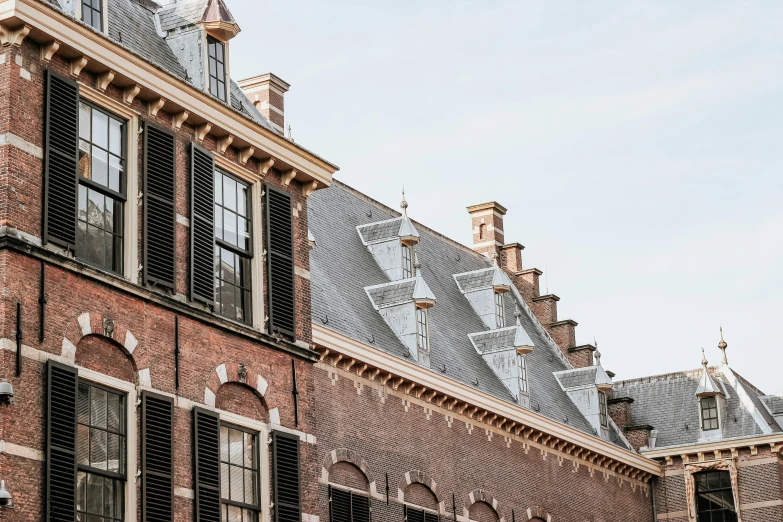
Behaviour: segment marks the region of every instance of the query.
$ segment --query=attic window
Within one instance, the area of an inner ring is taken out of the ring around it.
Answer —
[[[601,426],[606,427],[608,426],[607,405],[607,398],[605,392],[598,392],[599,406],[599,414],[600,422]]]
[[[99,31],[103,31],[103,0],[82,0],[82,21],[86,24]]]
[[[419,350],[429,351],[429,339],[427,310],[422,308],[417,308],[416,311],[417,333],[417,345]]]
[[[503,294],[499,292],[495,292],[494,296],[495,302],[495,314],[496,324],[497,328],[502,328],[505,326],[504,313],[504,307]]]
[[[226,101],[225,44],[211,36],[207,36],[208,46],[209,76],[209,84],[210,94],[215,97],[224,102]]]
[[[527,393],[528,389],[526,359],[525,355],[518,355],[518,365],[519,383],[520,391],[523,393]]]
[[[700,400],[701,404],[702,430],[705,431],[715,430],[719,428],[719,424],[717,404],[717,400],[715,396],[711,396],[707,397],[704,397]]]
[[[409,278],[413,276],[412,259],[412,247],[403,245],[402,248],[402,278],[405,279]]]

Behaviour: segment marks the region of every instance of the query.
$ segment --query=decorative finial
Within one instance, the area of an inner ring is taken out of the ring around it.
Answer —
[[[417,277],[421,276],[421,264],[419,260],[418,255],[416,252],[414,255],[414,267],[416,274],[415,274]]]
[[[600,366],[601,362],[600,364],[601,355],[600,351],[597,350],[594,352],[595,366]]]
[[[407,214],[408,202],[406,201],[405,194],[404,185],[403,184],[402,195],[402,199],[401,204],[400,204],[403,211],[403,213],[407,218]]]
[[[493,261],[494,266],[498,266],[498,263],[499,255],[497,252],[493,252],[492,256],[491,257]]]
[[[522,313],[519,308],[518,306],[519,305],[515,306],[514,316],[516,319],[516,324],[521,327],[521,319]]]
[[[721,339],[718,345],[719,348],[722,352],[722,363],[724,365],[728,365],[726,353],[726,349],[728,345],[725,341],[723,337],[723,334],[722,327],[720,327],[720,335]]]
[[[703,346],[702,348],[702,365],[705,371],[707,370],[708,362],[706,358],[705,352]]]

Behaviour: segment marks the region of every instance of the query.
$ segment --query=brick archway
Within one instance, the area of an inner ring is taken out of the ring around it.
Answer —
[[[355,452],[346,448],[339,448],[332,451],[327,455],[322,464],[321,475],[321,481],[325,483],[329,483],[329,471],[333,465],[342,462],[351,464],[360,470],[367,481],[370,494],[374,496],[377,491],[376,483],[369,470],[365,459],[357,456]]]
[[[88,335],[96,335],[114,341],[130,360],[134,372],[137,376],[139,385],[146,386],[151,386],[151,377],[149,369],[139,369],[133,354],[139,345],[139,340],[124,324],[115,322],[113,318],[98,312],[84,312],[71,321],[66,327],[63,337],[61,357],[75,365],[77,347],[82,338]]]
[[[552,522],[553,520],[550,514],[549,514],[542,508],[538,506],[530,507],[526,510],[527,519],[526,517],[526,521],[542,520],[546,522]]]
[[[468,506],[464,508],[464,514],[466,518],[469,518],[470,507],[474,504],[481,502],[485,503],[492,507],[496,514],[499,522],[504,522],[506,521],[505,517],[501,516],[498,502],[496,498],[483,489],[472,490],[468,495],[469,501]]]
[[[438,510],[441,514],[445,513],[445,501],[442,501],[439,496],[437,490],[437,483],[426,473],[420,470],[412,470],[405,473],[398,486],[398,499],[400,502],[404,502],[404,492],[406,487],[414,483],[421,484],[429,489],[435,498],[438,505]]]
[[[222,384],[229,383],[238,383],[248,386],[261,399],[269,406],[265,398],[268,386],[267,382],[260,374],[249,368],[244,363],[231,362],[219,364],[210,374],[207,380],[204,392],[204,403],[215,408],[216,399],[218,390]],[[272,410],[270,409],[270,420],[272,420]]]

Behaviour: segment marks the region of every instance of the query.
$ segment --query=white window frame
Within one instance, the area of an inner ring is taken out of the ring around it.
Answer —
[[[526,394],[528,393],[528,389],[527,366],[526,355],[518,354],[518,362],[517,360],[518,370],[519,384],[520,392]]]
[[[609,424],[608,420],[609,416],[608,409],[608,402],[606,393],[598,390],[598,409],[599,423],[602,427],[607,428]]]
[[[108,0],[102,0],[101,14],[102,18],[102,28],[101,33],[107,35],[109,34],[108,27]],[[83,23],[83,0],[72,0],[76,3],[75,10],[75,16],[79,21]],[[90,26],[93,30],[97,30],[91,26]]]
[[[722,427],[720,410],[721,412],[721,403],[719,397],[712,395],[714,396],[701,397],[699,400],[699,410],[700,428],[702,433],[709,434],[720,432]],[[704,424],[704,417],[703,417],[705,408],[704,403],[704,399],[714,399],[715,404],[717,428],[705,429]]]
[[[125,506],[124,515],[124,521],[137,521],[137,476],[138,441],[137,436],[138,429],[137,410],[138,393],[134,384],[76,365],[78,378],[87,382],[101,385],[126,394],[126,478],[124,492],[124,502]]]
[[[401,259],[402,279],[410,278],[415,276],[413,264],[413,254],[412,247],[401,243]],[[406,251],[409,254],[407,259],[405,255]]]
[[[123,207],[123,272],[121,276],[135,284],[139,284],[139,232],[138,228],[139,206],[137,195],[139,191],[139,114],[123,104],[117,102],[90,87],[79,83],[79,98],[93,104],[122,118],[126,121],[126,141],[127,152],[125,177],[126,187],[126,201]]]
[[[202,30],[202,47],[204,78],[204,92],[219,102],[231,107],[231,92],[230,59],[230,42],[227,40],[223,40],[211,34],[207,30]],[[224,46],[224,61],[226,85],[226,100],[225,102],[216,97],[212,97],[210,93],[209,57],[208,45],[208,37],[212,37],[221,42]]]
[[[499,328],[505,328],[505,321],[504,298],[502,292],[494,292],[494,311],[496,327]]]
[[[416,336],[417,350],[423,350],[429,354],[430,348],[429,327],[428,310],[425,308],[416,308]],[[423,314],[424,320],[424,330],[422,333],[419,318],[419,313]],[[420,339],[424,338],[424,346],[420,345]]]

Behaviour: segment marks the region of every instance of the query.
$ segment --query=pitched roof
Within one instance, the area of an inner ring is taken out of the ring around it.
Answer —
[[[382,237],[383,232],[370,232],[361,226],[381,220],[394,220],[398,225],[400,214],[335,180],[330,187],[317,191],[308,198],[308,224],[318,242],[310,256],[313,322],[403,359],[408,351],[374,308],[365,291],[365,287],[391,283],[357,235],[357,227],[363,239]],[[421,260],[423,277],[437,297],[437,305],[429,311],[431,368],[422,367],[422,371],[436,371],[450,378],[511,403],[515,402],[510,392],[482,358],[468,337],[471,333],[489,332],[455,282],[453,275],[484,270],[492,282],[492,264],[490,260],[416,222],[421,239],[415,249]],[[592,435],[594,430],[561,388],[552,372],[568,369],[559,351],[523,305],[519,306],[524,311],[520,317],[521,324],[536,347],[527,357],[531,408],[534,412]],[[515,291],[504,293],[507,324],[515,324]],[[611,442],[626,447],[621,437],[612,429]],[[508,329],[513,344],[514,327]]]
[[[651,425],[659,432],[655,448],[699,443],[700,434],[700,416],[698,399],[695,394],[702,376],[701,369],[615,382],[611,398],[628,397],[635,399],[631,408],[631,425]],[[758,390],[754,387],[746,385],[746,381],[727,367],[710,367],[707,371],[718,387],[726,393],[726,415],[721,427],[723,438],[751,437],[765,433],[756,418],[761,418],[765,428],[775,433],[782,430],[767,412],[762,412],[761,401]],[[749,407],[740,395],[747,397],[754,408]]]

